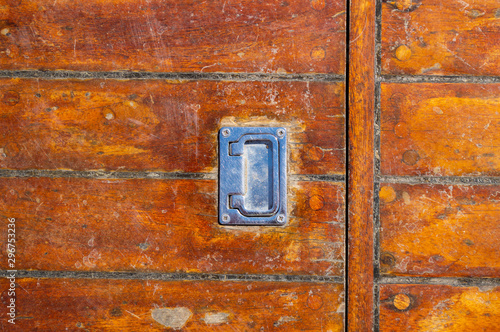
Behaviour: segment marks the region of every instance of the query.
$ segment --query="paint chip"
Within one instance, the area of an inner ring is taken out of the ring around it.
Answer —
[[[216,313],[207,313],[202,320],[207,324],[209,325],[216,324],[223,324],[228,322],[229,314],[227,313],[222,312],[218,312]]]
[[[192,312],[188,308],[182,307],[175,308],[160,308],[152,310],[151,316],[155,321],[164,326],[168,328],[171,328],[175,330],[181,329],[192,316]]]
[[[291,322],[299,321],[298,320],[298,319],[294,317],[288,316],[282,316],[284,317],[280,317],[279,320],[274,323],[274,326],[277,327],[284,324]]]

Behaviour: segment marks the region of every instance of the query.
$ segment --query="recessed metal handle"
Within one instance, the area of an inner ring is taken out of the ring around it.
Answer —
[[[282,128],[254,127],[235,127],[231,128],[222,128],[219,135],[220,159],[219,198],[220,222],[224,224],[281,225],[286,222],[286,130]]]

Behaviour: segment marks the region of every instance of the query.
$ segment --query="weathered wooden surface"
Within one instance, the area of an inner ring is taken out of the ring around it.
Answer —
[[[5,330],[14,331],[79,331],[138,331],[142,330],[155,331],[170,331],[174,330],[193,331],[343,331],[343,285],[328,284],[260,282],[169,281],[148,280],[44,279],[18,279],[16,303],[18,318],[15,325],[8,324],[6,317],[6,303],[11,299],[7,295],[8,284],[6,278],[0,281],[2,293],[0,298],[3,304],[1,307],[2,319],[0,323]]]
[[[212,180],[153,180],[149,179],[109,180],[85,179],[9,178],[2,180],[0,195],[0,212],[2,216],[0,238],[7,240],[7,217],[16,219],[17,247],[16,268],[40,270],[146,271],[224,273],[304,274],[339,276],[343,275],[344,237],[344,198],[343,185],[325,182],[289,182],[289,224],[285,227],[237,227],[219,226],[217,216],[217,183]],[[0,267],[7,269],[6,251],[1,251]]]
[[[380,331],[478,331],[499,331],[500,306],[500,287],[456,287],[441,285],[382,285],[380,296]]]
[[[380,193],[381,255],[381,267],[382,273],[401,275],[426,276],[500,277],[500,263],[499,259],[500,249],[500,186],[428,185],[382,184]]]
[[[408,0],[385,1],[382,7],[382,74],[457,75],[479,75],[496,76],[500,75],[500,14],[498,0],[466,1],[452,1],[430,0],[426,1]]]
[[[214,172],[217,168],[217,132],[222,125],[248,126],[271,125],[288,127],[289,158],[289,172],[293,174],[321,174],[344,173],[345,162],[344,113],[344,92],[342,83],[286,82],[220,82],[208,81],[170,82],[153,80],[139,81],[92,80],[52,80],[2,79],[0,99],[0,167],[14,169],[131,170],[151,170],[197,172]]]
[[[27,69],[103,71],[124,70],[164,72],[229,72],[298,73],[343,73],[345,65],[345,5],[343,0],[258,1],[248,0],[230,2],[221,0],[204,2],[194,1],[168,1],[156,0],[146,1],[124,0],[111,1],[97,0],[42,0],[30,1],[10,0],[1,2],[0,11],[0,65],[2,69]]]
[[[348,304],[347,331],[373,331],[373,306],[374,302],[373,291],[373,206],[374,184],[374,160],[373,156],[374,118],[375,78],[375,9],[376,5],[375,1],[353,0],[350,7],[349,64],[349,121],[348,125],[349,137],[348,145],[349,149],[348,168],[348,239],[348,271],[346,281],[348,285]]]
[[[381,105],[382,109],[381,124],[381,173],[389,175],[420,175],[453,176],[467,175],[500,176],[500,84],[450,84],[426,83],[424,84],[382,84]]]

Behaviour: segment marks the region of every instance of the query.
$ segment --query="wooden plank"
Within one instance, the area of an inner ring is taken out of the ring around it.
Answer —
[[[381,173],[389,175],[421,175],[450,176],[473,175],[500,176],[500,84],[453,84],[423,83],[421,84],[382,84],[381,163]]]
[[[348,144],[349,148],[348,159],[348,245],[348,271],[347,330],[352,331],[373,331],[373,310],[374,306],[373,287],[373,218],[374,172],[374,120],[375,74],[374,70],[375,58],[375,34],[376,2],[367,0],[353,0],[350,5],[349,66],[349,97]]]
[[[345,61],[345,2],[341,0],[306,0],[292,1],[272,0],[259,2],[248,0],[229,2],[221,0],[204,2],[173,0],[169,1],[155,0],[139,2],[134,0],[120,0],[112,1],[92,0],[62,1],[37,0],[33,1],[3,1],[0,10],[1,35],[0,66],[4,69],[27,69],[95,71],[115,71],[120,70],[166,72],[249,72],[272,73],[344,73]]]
[[[2,326],[10,331],[45,330],[58,331],[75,330],[98,331],[110,330],[145,331],[169,331],[173,330],[192,331],[214,330],[221,331],[343,331],[343,285],[281,282],[236,282],[190,281],[127,280],[77,279],[17,279],[16,296],[17,317],[15,326],[7,322],[6,305],[2,305]],[[7,292],[9,287],[7,279],[2,279],[0,283],[2,290],[2,301],[10,301]]]
[[[498,331],[500,312],[500,287],[455,287],[444,285],[380,285],[380,331]]]
[[[212,180],[158,180],[142,179],[114,180],[47,178],[5,178],[0,189],[0,213],[4,227],[0,227],[0,238],[7,239],[7,218],[16,218],[17,249],[16,269],[68,271],[150,271],[173,272],[295,274],[343,276],[344,236],[344,185],[325,182],[289,182],[289,224],[285,227],[219,226],[217,216],[217,183]],[[0,253],[0,268],[7,269],[6,251]]]
[[[209,81],[169,82],[163,81],[63,80],[2,79],[1,84],[0,123],[0,167],[10,169],[133,170],[150,170],[196,172],[217,172],[217,134],[220,127],[225,125],[244,126],[283,126],[288,127],[289,157],[289,173],[294,174],[321,174],[344,173],[345,161],[344,88],[342,83],[288,82],[219,82]]]
[[[498,240],[500,236],[500,186],[427,185],[383,184],[380,191],[381,255],[381,272],[393,275],[418,276],[449,276],[494,277],[500,276],[500,262],[498,258],[500,247]]]
[[[478,2],[429,0],[424,3],[416,0],[403,1],[398,0],[384,3],[382,7],[382,74],[453,75],[475,75],[496,76],[500,75],[500,16],[498,0],[483,0]]]

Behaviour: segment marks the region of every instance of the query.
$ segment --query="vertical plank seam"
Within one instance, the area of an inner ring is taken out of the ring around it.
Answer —
[[[382,18],[382,0],[376,0],[375,17],[375,76],[374,125],[374,183],[373,206],[374,234],[373,232],[374,242],[373,252],[374,260],[374,307],[373,328],[374,332],[379,332],[380,328],[380,288],[379,286],[380,274],[380,202],[378,193],[381,185],[376,181],[380,177],[381,161],[381,85],[382,78],[381,74],[382,54],[381,38]]]

